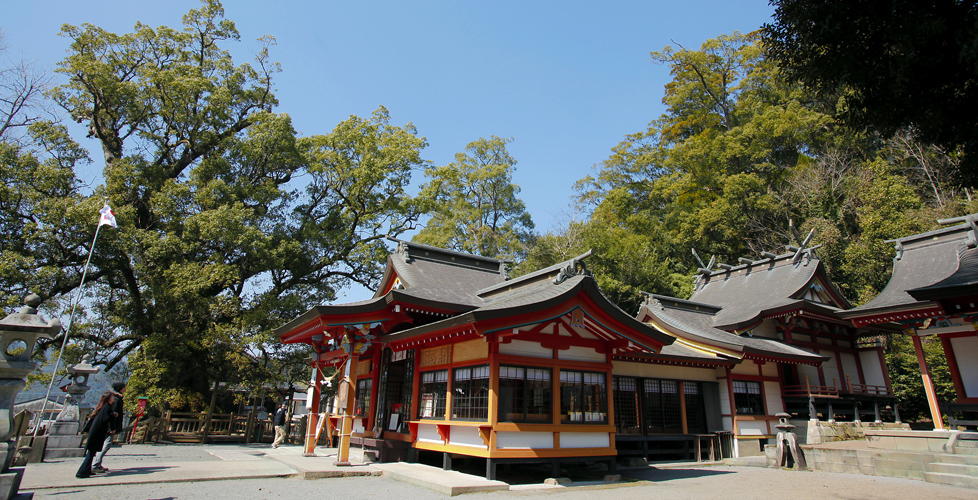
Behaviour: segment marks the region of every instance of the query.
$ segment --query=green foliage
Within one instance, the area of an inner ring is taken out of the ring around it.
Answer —
[[[516,161],[505,148],[511,140],[493,136],[488,139],[482,138],[467,145],[465,152],[457,153],[454,162],[446,166],[426,168],[425,174],[430,180],[422,186],[420,197],[428,202],[426,206],[432,215],[427,225],[413,239],[417,242],[500,259],[522,259],[533,239],[533,223],[522,200],[517,197],[520,187],[511,181]]]
[[[906,421],[930,420],[930,414],[917,357],[912,340],[909,335],[892,335],[887,340],[885,347],[886,360],[891,383],[898,401],[901,418]],[[942,346],[936,338],[924,337],[922,341],[925,356],[939,401],[953,401],[957,399]]]
[[[973,186],[978,179],[978,159],[973,155],[977,145],[978,77],[974,70],[978,62],[978,9],[973,2],[946,0],[933,2],[878,0],[843,2],[828,0],[774,0],[775,13],[773,22],[764,26],[765,47],[771,58],[779,63],[789,80],[802,83],[823,99],[842,97],[840,118],[855,128],[871,127],[888,137],[906,128],[914,128],[925,142],[942,145],[951,152],[960,148],[964,154],[957,174],[961,182]]]
[[[16,297],[37,290],[56,316],[78,286],[100,207],[107,198],[115,210],[120,229],[102,227],[92,259],[79,319],[70,335],[96,352],[95,361],[111,367],[129,358],[132,375],[130,395],[147,395],[157,407],[201,409],[215,381],[247,387],[294,383],[307,376],[286,367],[301,362],[301,349],[280,344],[270,331],[314,305],[334,298],[337,290],[355,281],[369,287],[379,281],[385,254],[384,237],[413,229],[419,217],[420,204],[406,193],[412,171],[424,165],[419,152],[427,145],[411,125],[393,126],[383,107],[368,118],[350,117],[328,134],[298,138],[288,115],[272,113],[271,75],[278,67],[268,59],[268,39],[264,39],[254,65],[236,65],[222,45],[239,38],[233,23],[223,18],[221,3],[211,0],[184,16],[184,30],[137,24],[134,32],[118,36],[91,25],[63,27],[63,33],[72,39],[71,51],[58,69],[71,79],[53,92],[55,99],[100,142],[105,160],[105,184],[84,195],[74,169],[88,158],[58,125],[34,123],[30,147],[5,141],[0,148],[0,174],[6,180],[0,193],[0,222],[9,237],[0,242],[0,283]],[[61,336],[39,346],[60,345]]]

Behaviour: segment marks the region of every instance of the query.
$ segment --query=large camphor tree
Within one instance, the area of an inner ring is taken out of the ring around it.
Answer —
[[[405,192],[413,171],[424,164],[419,152],[427,145],[411,125],[395,127],[382,107],[369,118],[351,117],[327,134],[298,138],[288,115],[273,113],[272,74],[279,70],[269,57],[270,38],[263,39],[254,64],[235,64],[225,46],[240,37],[218,1],[208,0],[184,16],[182,30],[137,24],[132,33],[114,34],[90,25],[64,27],[61,33],[72,41],[69,54],[57,69],[68,81],[55,89],[54,98],[102,146],[104,184],[88,188],[79,181],[77,169],[88,158],[57,124],[36,124],[32,147],[4,146],[2,172],[6,184],[0,195],[0,222],[7,236],[0,245],[0,285],[15,296],[34,289],[59,313],[79,284],[99,208],[106,199],[116,211],[119,230],[101,230],[82,305],[86,312],[71,333],[74,356],[86,349],[110,367],[126,359],[132,373],[131,392],[149,396],[151,406],[200,409],[215,382],[257,386],[283,370],[282,360],[296,361],[301,354],[285,352],[269,331],[315,304],[335,298],[337,290],[353,282],[369,286],[379,280],[385,249],[382,238],[414,228],[419,216],[416,201]],[[285,369],[295,379],[308,375]],[[60,337],[46,345],[60,345]]]

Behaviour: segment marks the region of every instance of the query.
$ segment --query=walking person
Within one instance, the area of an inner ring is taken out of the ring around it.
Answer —
[[[275,413],[273,422],[275,433],[275,437],[271,448],[278,448],[281,443],[285,438],[286,434],[285,428],[286,414],[287,416],[286,405],[283,401],[279,406]]]
[[[88,429],[88,437],[85,448],[86,452],[84,459],[80,467],[76,473],[76,478],[89,478],[92,474],[92,462],[95,455],[101,451],[106,436],[109,432],[110,420],[112,419],[111,404],[114,397],[112,393],[109,392],[102,395],[92,414],[91,418],[86,426]]]
[[[109,432],[105,436],[101,450],[94,458],[94,462],[92,468],[92,472],[108,472],[108,469],[102,466],[102,461],[107,451],[111,448],[114,435],[122,431],[123,415],[123,396],[126,390],[126,384],[123,382],[115,382],[109,392],[113,397],[111,408],[112,417],[110,420]]]

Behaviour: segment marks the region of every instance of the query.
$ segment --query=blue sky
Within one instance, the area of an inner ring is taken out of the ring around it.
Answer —
[[[388,108],[393,124],[413,123],[430,144],[422,156],[440,166],[448,163],[473,140],[494,135],[515,139],[507,148],[518,161],[514,179],[540,233],[559,227],[569,209],[574,182],[588,174],[627,134],[637,132],[662,113],[663,86],[671,79],[667,67],[650,62],[649,52],[676,43],[695,50],[705,40],[725,33],[753,31],[769,20],[774,10],[765,0],[609,1],[605,2],[467,1],[281,1],[225,0],[226,17],[236,23],[242,41],[229,47],[238,63],[250,62],[259,37],[272,34],[278,41],[271,54],[284,70],[274,79],[280,104],[276,111],[290,114],[302,135],[325,133],[350,115],[369,116],[380,104]],[[130,32],[136,21],[155,26],[179,27],[182,14],[200,5],[198,1],[0,0],[0,23],[10,56],[21,56],[50,71],[64,56],[70,40],[57,35],[60,25],[90,23],[116,33]],[[95,164],[88,180],[96,183],[102,165]],[[96,160],[101,156],[93,143],[85,143]],[[419,171],[414,178],[416,186],[425,180]]]

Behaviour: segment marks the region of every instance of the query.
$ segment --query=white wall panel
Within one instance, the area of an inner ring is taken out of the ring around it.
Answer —
[[[499,344],[499,353],[504,354],[532,357],[545,358],[552,358],[553,354],[553,350],[543,348],[539,343],[519,340],[513,340],[509,343],[503,343]]]
[[[460,426],[451,426],[449,437],[449,444],[456,445],[474,447],[481,449],[488,449],[488,446],[485,444],[480,435],[478,427]]]
[[[951,338],[951,345],[955,356],[966,394],[965,397],[973,398],[978,396],[978,338],[974,337]]]
[[[839,353],[839,360],[841,361],[844,372],[848,376],[850,381],[854,384],[860,383],[857,367],[854,354],[849,353]],[[845,385],[840,383],[840,386]]]
[[[553,433],[549,432],[532,432],[496,431],[496,445],[497,449],[553,449]]]
[[[605,448],[611,446],[610,437],[608,433],[594,432],[561,432],[559,438],[561,449],[572,448]]]
[[[877,351],[873,350],[869,351],[860,351],[859,354],[865,380],[868,385],[886,386],[885,380]]]
[[[766,381],[764,384],[764,394],[765,396],[768,415],[774,415],[784,411],[782,397],[781,399],[780,384],[777,382]]]
[[[569,349],[557,351],[558,355],[558,359],[567,360],[582,361],[603,363],[607,361],[607,357],[606,354],[596,352],[595,349],[577,346],[571,346]]]
[[[417,437],[418,441],[443,444],[443,440],[437,431],[437,426],[432,424],[420,424],[418,427],[418,433]]]
[[[739,435],[748,436],[752,436],[767,435],[767,426],[765,421],[738,421],[738,425]]]

